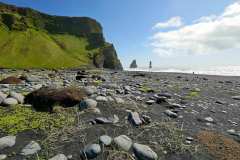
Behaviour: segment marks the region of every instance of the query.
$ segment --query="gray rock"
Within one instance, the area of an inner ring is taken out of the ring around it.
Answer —
[[[43,85],[42,84],[38,84],[31,87],[35,90],[37,90],[43,87]]]
[[[124,86],[124,90],[130,92],[131,91],[131,87],[129,86]]]
[[[237,132],[233,129],[230,129],[226,131],[228,132],[228,133],[232,135],[233,135]]]
[[[29,144],[24,147],[21,151],[21,155],[24,155],[25,156],[34,154],[41,150],[41,149],[40,145],[36,142],[35,141],[31,141]]]
[[[115,96],[115,100],[117,104],[124,104],[125,102],[122,98],[116,97]]]
[[[95,93],[97,93],[97,88],[94,86],[87,86],[85,87],[84,88],[84,89],[87,95],[91,95]]]
[[[156,103],[160,104],[166,102],[167,102],[167,98],[163,96],[159,96],[155,95],[154,97],[156,98]]]
[[[134,143],[133,146],[133,150],[136,157],[140,160],[156,160],[158,159],[158,155],[148,146],[140,144]]]
[[[84,99],[86,100],[82,100],[79,105],[79,107],[81,110],[91,108],[96,108],[97,104],[97,101],[96,101],[92,99]]]
[[[146,104],[151,105],[155,103],[155,100],[150,100],[146,101]]]
[[[50,160],[68,160],[68,158],[63,154],[59,154],[49,159]]]
[[[105,144],[103,145],[107,146],[111,145],[112,141],[112,138],[111,137],[107,135],[102,135],[104,136],[100,136],[99,141],[100,139],[100,143]]]
[[[97,108],[89,108],[88,112],[89,111],[93,113],[100,114],[101,114],[101,110],[100,109],[96,107]]]
[[[130,138],[125,135],[121,135],[119,136],[115,138],[114,137],[114,142],[117,146],[126,151],[129,151],[132,146],[132,140]]]
[[[114,114],[112,119],[110,116],[110,118],[114,124],[119,122],[119,117],[118,116]]]
[[[5,88],[9,88],[10,84],[0,84],[1,87]]]
[[[119,122],[119,117],[118,116],[114,114],[113,117],[107,117],[109,118],[103,117],[98,117],[94,119],[95,123],[102,124],[114,124]]]
[[[18,93],[12,91],[11,93],[10,91],[10,97],[14,98],[19,102],[17,103],[23,104],[24,102],[24,96],[22,94]]]
[[[203,119],[205,120],[205,121],[209,123],[213,123],[214,121],[212,117],[207,117]]]
[[[7,155],[3,154],[0,154],[0,160],[3,160],[7,158]]]
[[[83,154],[85,158],[92,159],[96,158],[101,152],[101,148],[99,144],[90,144],[92,145],[88,145],[88,146],[84,148]]]
[[[73,155],[69,154],[71,155],[68,155],[67,157],[69,160],[73,158]]]
[[[185,108],[179,104],[175,103],[169,103],[168,107],[171,108],[175,109],[176,108]]]
[[[170,99],[172,96],[171,94],[167,93],[160,93],[156,96],[161,97],[165,97]]]
[[[13,147],[15,145],[16,141],[16,136],[8,136],[0,138],[0,150],[10,147]]]
[[[96,123],[101,124],[111,124],[114,122],[110,119],[105,117],[99,117],[95,118]]]
[[[120,89],[117,89],[116,92],[118,94],[124,94],[124,90]]]
[[[17,105],[18,103],[18,101],[14,98],[8,98],[4,99],[5,100],[1,103],[5,106]]]
[[[142,121],[139,114],[136,112],[130,112],[128,118],[131,123],[137,126],[141,125],[142,123]]]
[[[0,98],[4,99],[7,98],[7,95],[3,93],[0,91]]]
[[[216,101],[217,104],[223,104],[221,105],[227,104],[225,101],[217,100]]]
[[[178,117],[177,113],[175,113],[170,110],[166,110],[164,113],[170,117],[173,118],[177,118]]]
[[[112,84],[104,84],[102,87],[109,89],[118,89],[119,87],[120,86],[114,83],[110,83]]]
[[[236,100],[240,100],[240,96],[233,96],[232,99]]]
[[[107,96],[108,101],[113,102],[115,101],[111,96]]]
[[[96,99],[97,101],[102,102],[107,102],[109,100],[104,96],[97,96]]]
[[[193,141],[195,139],[192,137],[186,137],[186,140],[189,141]]]

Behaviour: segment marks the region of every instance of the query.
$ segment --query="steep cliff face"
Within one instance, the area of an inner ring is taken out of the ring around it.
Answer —
[[[40,67],[53,68],[63,67],[70,68],[68,67],[95,66],[95,57],[108,57],[109,59],[104,58],[104,65],[96,65],[96,67],[103,67],[113,69],[122,69],[121,64],[118,58],[115,50],[113,46],[110,47],[104,38],[101,24],[95,20],[87,17],[75,17],[53,16],[42,13],[29,8],[21,8],[11,5],[0,3],[0,67],[17,67],[22,68],[31,67],[33,68]],[[12,66],[8,63],[10,59],[18,59],[24,57],[22,61],[16,61]]]
[[[117,56],[117,54],[113,45],[111,44],[109,44],[103,48],[102,49],[100,54],[95,55],[94,60],[95,67],[96,66],[100,68],[111,68],[117,70],[122,70],[123,68],[120,61]]]

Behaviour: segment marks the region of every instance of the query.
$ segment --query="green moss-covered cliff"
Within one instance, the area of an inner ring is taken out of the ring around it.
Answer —
[[[86,66],[87,67],[100,67],[112,69],[122,69],[122,66],[117,56],[117,54],[113,45],[106,42],[104,38],[101,24],[95,20],[87,17],[69,17],[48,15],[29,8],[22,8],[11,5],[0,3],[0,67],[5,68],[73,68]]]

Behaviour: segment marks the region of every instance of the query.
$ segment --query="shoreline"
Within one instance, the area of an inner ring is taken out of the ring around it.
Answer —
[[[190,68],[182,67],[168,67],[156,68],[152,68],[150,71],[147,67],[131,69],[132,68],[124,68],[124,70],[129,71],[136,71],[153,72],[160,72],[177,73],[184,73],[191,74],[194,72],[195,74],[206,75],[214,75],[231,76],[240,76],[240,66],[214,66],[210,67],[207,67],[209,68],[203,67]]]

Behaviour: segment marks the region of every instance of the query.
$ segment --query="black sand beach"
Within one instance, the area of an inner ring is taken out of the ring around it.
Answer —
[[[76,160],[84,159],[82,152],[89,144],[99,144],[99,137],[103,135],[107,135],[113,138],[117,137],[121,135],[125,135],[131,139],[133,143],[148,145],[160,160],[240,160],[240,78],[240,77],[233,77],[202,75],[171,73],[121,72],[117,72],[105,70],[89,70],[85,71],[77,70],[0,70],[1,80],[11,76],[21,79],[21,83],[15,84],[0,84],[0,91],[4,94],[8,94],[12,91],[19,93],[24,96],[29,98],[30,93],[37,90],[42,87],[47,86],[54,88],[78,88],[81,90],[85,89],[87,93],[85,97],[81,101],[72,107],[60,105],[59,99],[53,99],[57,101],[50,112],[41,112],[41,114],[47,114],[51,116],[62,115],[70,117],[74,121],[71,123],[65,122],[57,127],[46,129],[35,127],[34,128],[30,121],[26,130],[21,128],[22,122],[19,120],[19,126],[11,126],[16,130],[11,130],[5,125],[0,126],[1,136],[16,135],[16,144],[12,147],[8,147],[0,150],[0,154],[6,154],[9,160],[36,159],[48,159],[60,153],[65,155],[70,159]],[[138,155],[134,147],[127,151],[123,149],[114,140],[110,145],[104,147],[95,159],[100,160],[112,159],[116,160],[135,159]],[[34,139],[41,147],[41,150],[36,154],[25,156],[20,154],[23,147]],[[4,124],[4,117],[8,117],[10,122],[12,117],[10,112],[14,106],[5,104],[0,107],[1,111],[0,124]],[[39,112],[34,105],[25,105],[26,101],[22,104],[16,104],[22,108],[30,108],[34,114]],[[39,100],[40,96],[32,97],[35,102],[46,103],[50,102],[50,98],[46,96]],[[95,100],[98,104],[90,103],[83,103],[85,98]]]

